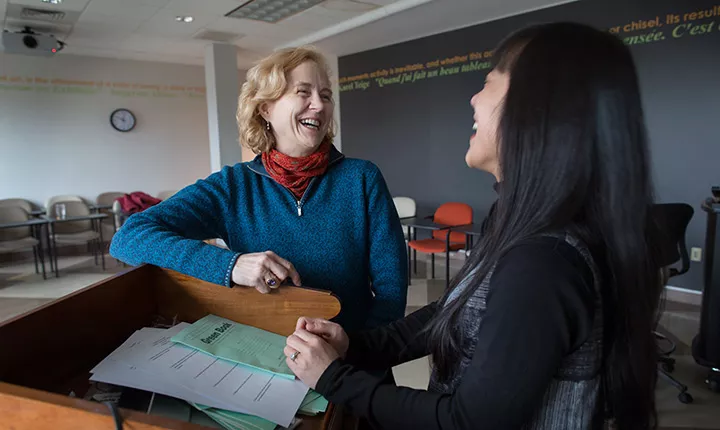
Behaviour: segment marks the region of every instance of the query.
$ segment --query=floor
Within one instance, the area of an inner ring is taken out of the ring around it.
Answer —
[[[92,257],[65,257],[59,258],[60,277],[56,278],[48,269],[48,280],[43,280],[42,275],[35,273],[33,261],[0,266],[0,322],[29,311],[41,305],[103,280],[122,270],[123,266],[118,264],[114,259],[106,256],[106,271],[95,265]]]
[[[694,363],[689,346],[692,338],[698,331],[699,307],[680,303],[668,302],[661,320],[660,330],[677,342],[679,348],[673,356],[677,359],[676,371],[672,374],[688,386],[695,402],[688,405],[680,403],[677,398],[678,390],[662,379],[658,380],[657,401],[661,429],[669,430],[690,429],[720,429],[720,394],[711,393],[706,387],[704,382],[706,371]],[[107,278],[125,269],[114,260],[108,257],[106,272],[94,264],[92,258],[82,257],[68,257],[59,259],[60,278],[50,277],[46,280],[36,274],[32,262],[0,266],[0,323],[70,293]],[[408,294],[408,313],[413,311],[438,298],[444,289],[444,258],[438,258],[436,264],[437,279],[428,279],[425,259],[420,257],[418,263],[418,273],[414,274]],[[427,357],[393,368],[395,378],[399,385],[420,389],[427,388],[430,372],[430,364]],[[463,264],[463,259],[458,256],[451,260],[451,274],[456,273]]]

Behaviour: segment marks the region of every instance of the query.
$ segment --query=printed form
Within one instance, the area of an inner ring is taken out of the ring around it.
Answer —
[[[171,341],[172,337],[190,325],[186,323],[182,323],[167,330],[161,330],[146,328],[139,331],[142,335],[126,342],[96,368],[102,371],[104,366],[109,366],[111,361],[115,361],[150,374],[174,385],[179,385],[205,399],[195,402],[242,413],[255,415],[286,427],[290,425],[309,388],[297,379],[290,380],[265,372],[260,372],[239,364],[215,358],[199,351]],[[161,393],[182,398],[182,396],[169,393]],[[102,372],[106,380],[109,372]],[[140,389],[154,390],[147,386]]]

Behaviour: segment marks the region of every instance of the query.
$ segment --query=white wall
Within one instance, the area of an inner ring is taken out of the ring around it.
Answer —
[[[42,203],[50,196],[61,194],[77,194],[92,200],[101,192],[142,190],[153,195],[162,190],[178,189],[210,174],[208,120],[204,84],[204,71],[202,67],[64,55],[49,59],[0,53],[0,198],[19,197]],[[129,108],[137,117],[137,127],[129,133],[120,133],[110,127],[109,114],[116,108]]]

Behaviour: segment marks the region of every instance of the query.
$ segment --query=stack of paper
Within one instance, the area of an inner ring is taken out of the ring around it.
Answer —
[[[229,430],[275,430],[276,424],[270,421],[251,415],[238,413],[212,407],[195,403],[190,403],[196,408],[202,411],[225,428]],[[303,400],[298,413],[305,415],[313,416],[326,411],[328,403],[320,394],[310,390]],[[295,420],[289,428],[292,429],[301,420]]]
[[[285,376],[278,376],[278,372],[262,370],[217,358],[182,344],[171,342],[172,338],[191,325],[182,323],[169,329],[144,328],[136,332],[116,350],[92,370],[91,380],[140,389],[179,398],[198,405],[203,405],[228,415],[235,413],[250,415],[269,421],[268,426],[276,424],[291,428],[296,413],[304,402],[308,389],[301,381]],[[256,425],[255,427],[227,427],[239,428],[264,429]]]
[[[300,414],[312,416],[325,412],[328,406],[328,401],[318,393],[312,390],[310,390],[301,404],[299,411]]]
[[[275,423],[252,415],[242,414],[221,409],[213,408],[203,405],[192,403],[195,408],[202,411],[215,421],[228,430],[273,430],[277,427]],[[289,428],[293,428],[297,420],[294,421]]]
[[[281,377],[289,379],[295,379],[294,375],[287,365],[284,350],[286,339],[282,336],[213,315],[207,315],[172,337],[171,341],[180,343],[199,350],[215,357],[227,360]]]

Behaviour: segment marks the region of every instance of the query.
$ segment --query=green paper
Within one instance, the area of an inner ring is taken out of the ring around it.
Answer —
[[[299,409],[298,413],[313,416],[326,411],[328,405],[328,401],[318,393],[310,389],[308,393],[305,397]]]
[[[213,315],[207,315],[171,338],[171,340],[199,350],[215,357],[223,359],[259,370],[269,372],[283,378],[294,379],[294,375],[285,362],[284,348],[286,344],[285,337]]]
[[[259,417],[210,407],[204,405],[192,403],[192,405],[205,413],[228,430],[273,430],[278,426],[274,423]]]

